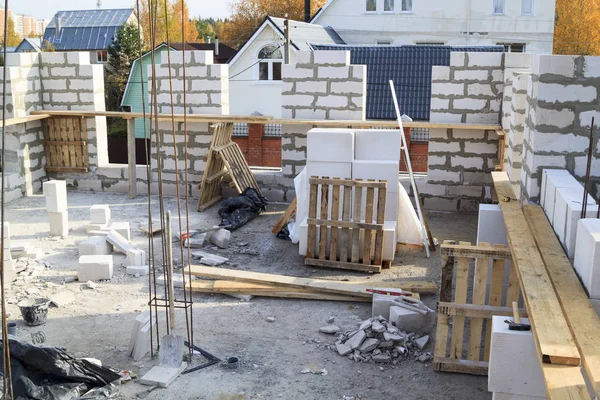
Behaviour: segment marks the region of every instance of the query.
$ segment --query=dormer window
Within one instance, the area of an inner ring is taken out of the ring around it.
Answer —
[[[281,51],[279,48],[272,45],[267,45],[260,50],[258,55],[259,61],[259,80],[264,81],[281,81],[281,72],[283,60],[283,56]]]
[[[365,0],[366,2],[366,12],[371,12],[373,13],[377,11],[377,0]]]

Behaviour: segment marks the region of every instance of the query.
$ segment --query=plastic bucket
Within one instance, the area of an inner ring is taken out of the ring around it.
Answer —
[[[20,308],[22,316],[28,326],[36,326],[41,325],[45,323],[47,319],[48,310],[50,299],[40,298],[38,299],[29,299],[23,300],[16,305]]]

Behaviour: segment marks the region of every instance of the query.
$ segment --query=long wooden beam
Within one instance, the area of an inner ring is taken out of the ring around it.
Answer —
[[[319,279],[305,278],[238,270],[192,265],[190,269],[191,274],[200,277],[233,281],[239,281],[282,286],[296,288],[311,289],[315,291],[346,295],[365,297],[371,298],[372,294],[366,290],[377,287],[394,288],[401,288],[406,291],[423,294],[432,294],[437,292],[437,287],[434,282],[426,281],[418,281],[386,282],[366,284],[354,284],[350,282],[338,282]]]
[[[5,126],[10,126],[41,120],[45,119],[50,118],[50,115],[45,112],[41,112],[26,117],[14,118],[7,119],[5,123]],[[2,122],[0,119],[0,127],[3,127]]]
[[[512,200],[507,202],[500,202],[512,254],[532,328],[537,352],[544,376],[547,394],[550,399],[590,399],[580,367],[580,356],[573,337],[568,326],[545,266],[518,202]],[[496,191],[499,199],[507,197],[516,198],[507,174],[503,172],[493,172],[492,174]]]
[[[473,258],[487,258],[508,260],[512,260],[512,255],[509,249],[501,249],[489,247],[490,248],[484,248],[477,246],[460,245],[443,244],[441,247],[441,255],[444,256],[458,257]]]
[[[524,214],[535,239],[540,253],[543,259],[569,327],[580,352],[585,370],[589,379],[593,385],[596,396],[600,398],[600,319],[595,311],[572,266],[561,246],[541,206],[524,205]]]
[[[266,116],[219,115],[193,114],[185,116],[186,122],[230,122],[264,124],[299,125],[304,125],[324,127],[341,127],[368,128],[373,127],[386,128],[397,128],[397,121],[373,120],[368,120],[364,121],[356,120],[307,120],[285,119],[276,119]],[[118,112],[108,111],[101,112],[93,111],[77,111],[61,110],[59,111],[32,111],[30,115],[36,115],[43,114],[51,116],[76,117],[92,117],[99,116],[128,119],[144,117],[143,113]],[[404,122],[404,127],[411,128],[445,129],[488,130],[496,131],[502,128],[497,124],[438,123],[434,123],[423,121]],[[171,121],[172,117],[176,122],[184,122],[184,114],[176,114],[173,116],[170,114],[159,114],[157,118],[161,121]],[[145,117],[150,118],[148,112]]]

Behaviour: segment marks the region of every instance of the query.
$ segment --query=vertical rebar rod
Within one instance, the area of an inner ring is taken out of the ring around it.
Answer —
[[[595,121],[595,117],[592,117],[589,140],[588,157],[587,162],[586,175],[584,187],[584,195],[582,203],[581,219],[585,218],[587,214],[587,209],[589,190],[591,170],[591,166],[593,153],[593,141],[594,143],[593,134]]]
[[[167,281],[165,282],[165,286],[168,286],[168,305],[171,329],[174,330],[176,325],[175,322],[175,295],[174,291],[173,270],[173,260],[172,235],[172,220],[171,211],[167,209],[166,216],[166,234],[168,242],[167,249],[167,260],[166,264],[167,276]]]

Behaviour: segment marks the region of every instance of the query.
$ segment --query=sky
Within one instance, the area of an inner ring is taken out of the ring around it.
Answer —
[[[44,18],[51,19],[58,10],[96,9],[96,0],[13,0],[9,0],[8,5],[10,10],[18,14],[32,15],[37,18]],[[187,0],[190,17],[202,16],[204,18],[212,17],[219,18],[223,18],[229,15],[231,0]],[[102,0],[102,8],[125,8],[130,7],[135,8],[135,0]]]

